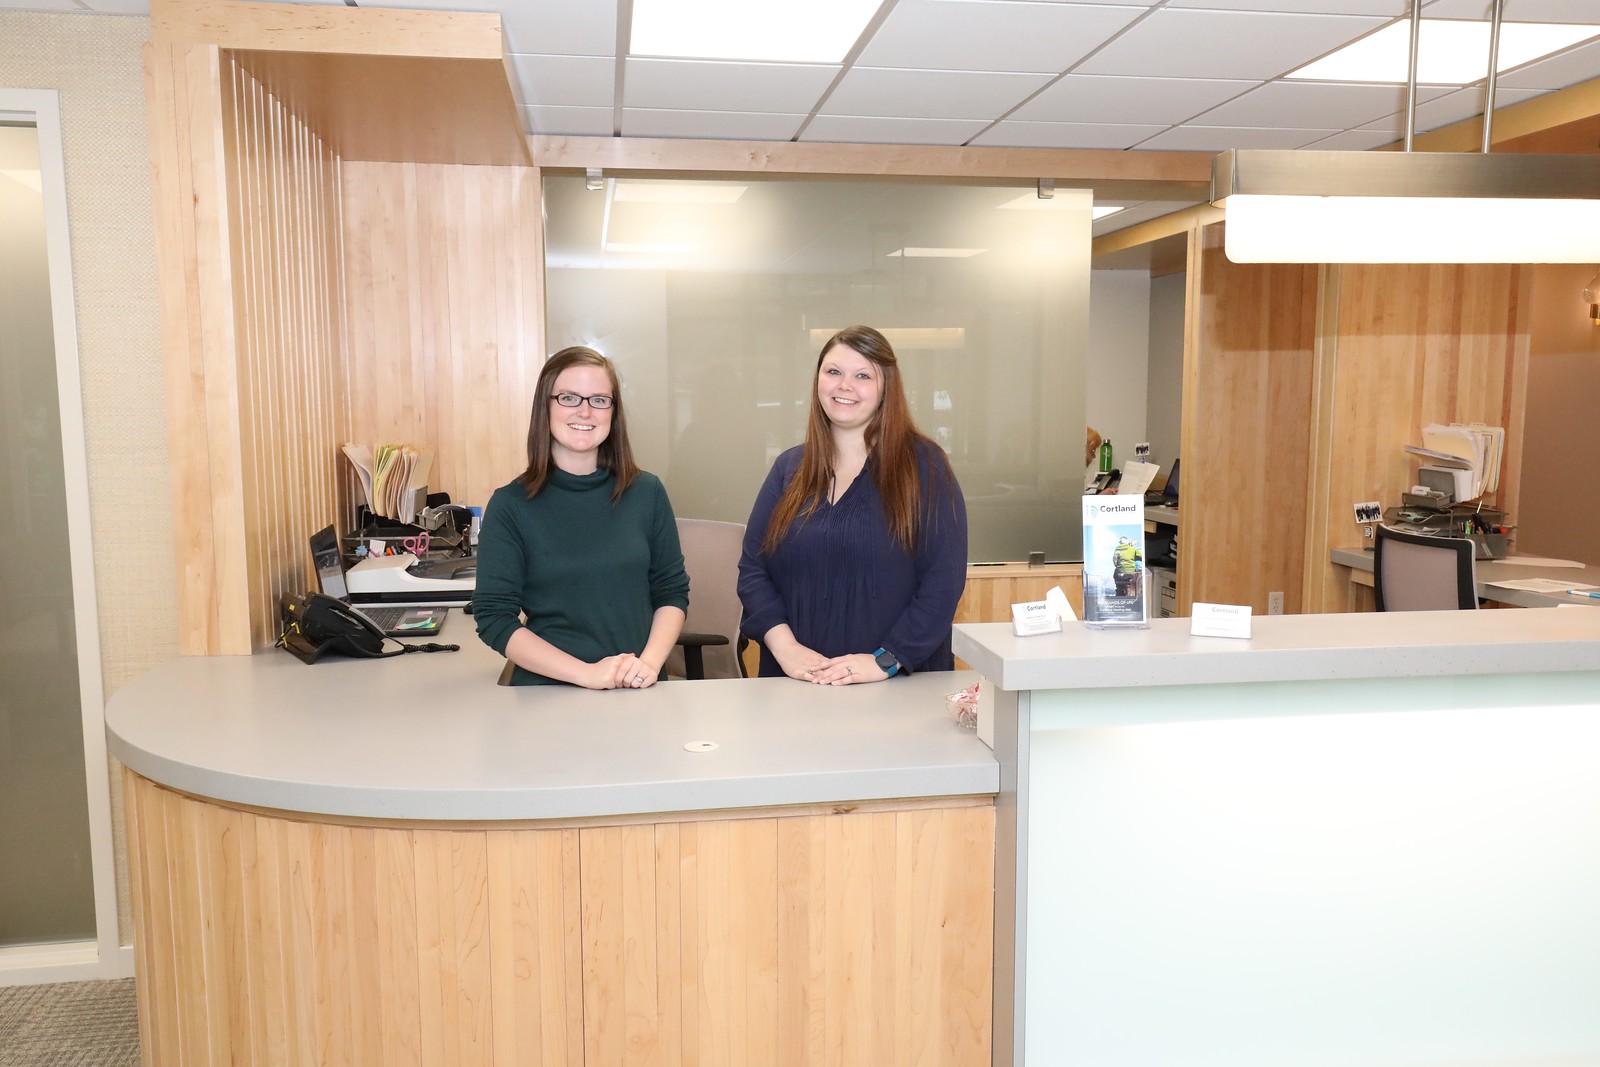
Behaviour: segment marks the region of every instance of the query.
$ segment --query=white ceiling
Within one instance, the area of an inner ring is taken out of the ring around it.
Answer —
[[[888,0],[842,64],[753,63],[632,57],[627,54],[629,0],[386,0],[379,6],[500,12],[529,132],[547,134],[1113,149],[1223,150],[1229,148],[1369,149],[1397,140],[1404,128],[1404,86],[1288,81],[1282,75],[1410,13],[1410,0]],[[1502,74],[1496,92],[1499,107],[1600,76],[1600,40]],[[1483,84],[1419,88],[1418,133],[1482,113]],[[1506,0],[1504,19],[1600,25],[1600,0]],[[0,8],[145,14],[148,0],[0,0]],[[1423,17],[1487,19],[1490,0],[1425,0]],[[1173,210],[1171,203],[1137,205],[1096,225],[1100,233]]]

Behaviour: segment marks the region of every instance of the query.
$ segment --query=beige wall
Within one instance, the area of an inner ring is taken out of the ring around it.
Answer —
[[[1595,272],[1593,263],[1574,266],[1545,265],[1534,268],[1521,501],[1517,521],[1517,549],[1521,552],[1600,564],[1600,495],[1592,491],[1590,467],[1600,455],[1600,420],[1595,411],[1600,395],[1600,325],[1592,324],[1580,296]]]
[[[0,86],[18,89],[56,89],[60,95],[83,402],[103,671],[107,695],[148,668],[176,654],[176,604],[162,369],[159,350],[152,211],[140,45],[150,36],[147,18],[0,11]],[[120,810],[120,774],[111,775],[117,830],[119,905],[125,942],[130,938]]]

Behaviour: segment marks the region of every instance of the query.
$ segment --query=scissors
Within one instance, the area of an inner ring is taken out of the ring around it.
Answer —
[[[423,558],[427,552],[430,544],[430,534],[424,531],[416,535],[404,538],[402,542],[403,548],[414,555],[419,559]]]

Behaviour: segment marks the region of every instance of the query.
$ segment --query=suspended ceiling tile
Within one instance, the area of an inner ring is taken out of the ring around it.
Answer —
[[[1196,122],[1211,125],[1262,127],[1282,126],[1288,118],[1297,126],[1338,129],[1354,128],[1405,108],[1405,86],[1292,81],[1277,81],[1269,83],[1200,116]],[[1434,86],[1418,86],[1418,101],[1439,97],[1449,90]]]
[[[1500,76],[1497,82],[1497,92],[1503,88],[1534,89],[1558,89],[1600,77],[1600,40],[1581,45],[1560,55],[1534,62]],[[1599,8],[1600,0],[1593,0]]]
[[[1140,76],[1159,71],[1163,76],[1195,78],[1271,79],[1346,44],[1388,21],[1377,17],[1170,9],[1161,9],[1153,13],[1087,61],[1075,73]]]
[[[555,55],[519,55],[511,56],[524,104],[532,106],[568,106],[610,108],[614,104],[615,60],[602,57]]]
[[[1464,88],[1418,104],[1416,116],[1416,131],[1431,130],[1481,115],[1483,111],[1484,93],[1481,86]],[[1394,134],[1397,139],[1403,136],[1405,116],[1403,111],[1360,126],[1364,130],[1383,130]],[[1497,109],[1541,95],[1539,90],[1497,89]]]
[[[1172,150],[1220,152],[1231,148],[1250,149],[1297,149],[1337,131],[1322,129],[1282,129],[1184,126],[1168,130],[1141,143],[1138,148],[1149,150]]]
[[[621,130],[624,136],[783,141],[791,139],[806,116],[802,114],[785,114],[624,108]]]
[[[1061,79],[1009,116],[1008,120],[1172,125],[1184,121],[1259,84],[1250,81],[1116,77],[1073,74]]]
[[[624,105],[659,110],[671,109],[808,115],[841,68],[835,65],[812,65],[628,58],[625,66]]]
[[[118,15],[149,16],[149,0],[83,0],[83,7],[77,7],[70,3],[58,9],[80,11],[86,8],[93,13]],[[339,2],[339,0],[312,0],[312,2]],[[41,3],[26,6],[43,7]],[[10,6],[0,1],[0,7]]]
[[[804,141],[899,144],[959,145],[964,143],[985,126],[983,120],[960,120],[842,116],[822,116],[818,115],[799,138]]]
[[[82,13],[84,9],[69,0],[0,0],[0,10],[11,10]]]
[[[1320,150],[1340,150],[1369,151],[1393,143],[1397,140],[1396,134],[1390,131],[1374,130],[1348,130],[1333,134],[1321,140],[1306,144],[1305,148]]]
[[[608,107],[537,106],[524,106],[525,124],[528,130],[535,134],[609,136],[613,133],[613,109]]]
[[[617,44],[616,0],[584,0],[576,3],[571,0],[501,0],[491,5],[502,12],[502,22],[508,50],[527,53],[605,56],[615,57]],[[384,5],[389,7],[388,0],[379,0]]]
[[[1163,131],[1166,125],[1129,125],[1006,120],[996,125],[972,140],[973,145],[992,146],[1087,149],[1126,149]]]
[[[1094,236],[1102,236],[1147,221],[1174,213],[1196,205],[1201,201],[1150,201],[1130,207],[1096,221],[1092,224]],[[1101,206],[1098,200],[1095,206]]]
[[[1060,73],[1149,9],[1123,6],[1090,6],[1073,3],[1017,3],[1000,0],[965,2],[958,0],[901,0],[868,44],[857,62],[871,66],[950,69],[956,70]]]
[[[823,106],[822,114],[837,115],[992,119],[1010,109],[1049,81],[1050,75],[857,67],[849,70]]]

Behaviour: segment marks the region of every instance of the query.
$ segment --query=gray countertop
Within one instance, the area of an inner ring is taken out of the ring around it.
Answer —
[[[1154,620],[1148,629],[1089,629],[1079,622],[1068,623],[1062,633],[1018,638],[1007,623],[957,625],[953,641],[954,653],[1005,690],[1060,689],[1303,680],[1415,677],[1557,671],[1600,670],[1600,610],[1531,609],[1264,616],[1253,617],[1250,640],[1189,636],[1190,619]]]
[[[968,672],[921,674],[880,683],[826,689],[787,679],[669,682],[643,691],[590,692],[567,687],[499,687],[494,683],[502,661],[471,634],[470,620],[455,614],[441,639],[461,642],[462,652],[373,660],[327,659],[309,666],[276,649],[245,657],[187,657],[168,662],[119,689],[105,714],[110,752],[138,774],[180,790],[223,801],[316,814],[407,820],[533,820],[995,793],[999,770],[989,749],[947,714],[943,697],[975,680]],[[692,741],[716,741],[713,752],[685,751]]]

